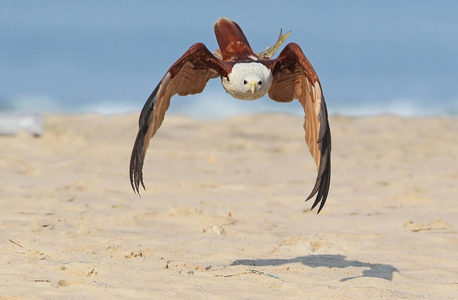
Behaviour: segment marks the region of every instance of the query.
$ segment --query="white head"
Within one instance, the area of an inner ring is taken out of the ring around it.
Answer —
[[[222,84],[226,91],[235,98],[245,100],[255,100],[265,95],[270,89],[272,82],[272,73],[265,65],[255,62],[249,63],[237,63],[233,66],[232,71],[228,75],[229,81],[226,77],[222,77]]]

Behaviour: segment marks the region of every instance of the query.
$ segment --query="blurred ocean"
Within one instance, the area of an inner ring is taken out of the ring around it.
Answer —
[[[437,115],[442,116],[458,116],[458,24],[456,20],[458,1],[425,1],[419,0],[389,1],[233,1],[229,3],[202,1],[0,1],[0,112],[67,113],[97,112],[106,114],[132,112],[139,112],[147,98],[170,66],[195,42],[204,42],[211,51],[218,48],[212,26],[219,17],[228,17],[240,24],[256,53],[264,50],[276,41],[280,29],[293,31],[288,40],[299,43],[319,74],[330,114],[361,115],[394,114],[405,116]],[[284,112],[301,115],[303,111],[298,101],[289,104],[276,103],[267,97],[253,102],[238,101],[226,94],[218,79],[213,79],[202,94],[172,99],[170,112],[202,118],[217,118],[257,112]]]

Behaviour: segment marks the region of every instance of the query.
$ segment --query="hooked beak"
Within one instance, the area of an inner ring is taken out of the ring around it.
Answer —
[[[250,87],[250,89],[253,95],[255,92],[257,83],[254,81],[253,81],[249,83]]]

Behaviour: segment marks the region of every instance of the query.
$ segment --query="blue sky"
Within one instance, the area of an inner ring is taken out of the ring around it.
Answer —
[[[398,109],[405,110],[405,114],[458,114],[457,66],[458,40],[458,1],[406,1],[122,1],[0,1],[0,109],[53,112],[118,111],[139,111],[146,99],[172,63],[195,42],[204,42],[211,51],[217,48],[212,26],[217,19],[224,16],[233,19],[242,27],[255,51],[260,52],[275,42],[280,29],[293,31],[288,41],[298,42],[313,64],[321,80],[329,110],[334,113],[351,114],[365,114],[391,112]],[[202,95],[189,97],[189,101],[175,100],[171,111],[199,115],[200,109],[224,110],[233,114],[265,110],[296,111],[298,106],[277,105],[264,98],[259,104],[244,104],[227,96],[217,80],[213,80]]]

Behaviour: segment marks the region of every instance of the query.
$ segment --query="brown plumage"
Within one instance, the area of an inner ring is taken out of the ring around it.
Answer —
[[[220,77],[226,91],[235,97],[242,99],[251,100],[258,98],[267,92],[271,99],[280,102],[289,102],[297,98],[304,108],[305,118],[304,125],[306,142],[317,166],[318,173],[314,187],[307,200],[317,195],[311,209],[320,204],[318,212],[322,209],[326,201],[330,185],[331,161],[331,138],[326,105],[318,77],[312,66],[297,44],[291,43],[286,46],[276,59],[269,59],[289,34],[282,36],[281,32],[279,41],[272,47],[272,51],[267,50],[259,54],[254,53],[239,25],[228,19],[222,18],[215,23],[215,34],[220,48],[214,56],[202,43],[193,44],[170,68],[148,99],[142,110],[139,120],[139,129],[132,152],[130,164],[130,181],[135,192],[139,193],[140,183],[145,189],[142,172],[145,156],[149,142],[161,125],[170,103],[170,99],[176,94],[183,96],[202,92],[209,79]],[[233,84],[238,91],[233,90]]]

